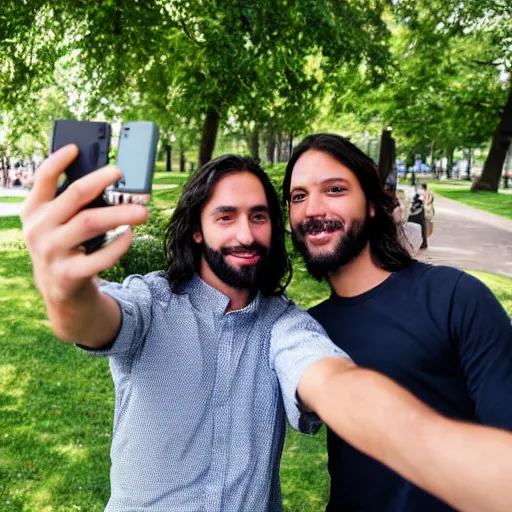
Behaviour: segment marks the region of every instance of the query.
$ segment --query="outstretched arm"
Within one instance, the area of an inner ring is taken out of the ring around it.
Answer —
[[[131,241],[131,232],[127,233],[107,247],[87,256],[79,247],[81,243],[118,226],[140,224],[147,219],[147,210],[141,206],[128,204],[110,207],[106,215],[105,208],[81,209],[102,193],[104,189],[122,176],[121,171],[116,167],[108,166],[92,173],[71,184],[65,192],[55,198],[58,178],[79,153],[75,145],[68,145],[51,155],[37,170],[33,189],[24,204],[22,213],[23,233],[33,264],[34,282],[44,298],[51,326],[57,337],[67,342],[76,343],[93,348],[102,347],[114,339],[121,325],[121,311],[116,301],[98,290],[96,276],[99,272],[112,266],[129,248]]]
[[[449,420],[436,413],[390,379],[373,371],[359,368],[349,361],[339,358],[325,358],[313,364],[304,373],[298,385],[298,396],[306,408],[316,412],[325,423],[342,438],[359,450],[387,465],[405,478],[460,510],[468,512],[496,512],[506,510],[512,502],[512,434],[501,430]]]

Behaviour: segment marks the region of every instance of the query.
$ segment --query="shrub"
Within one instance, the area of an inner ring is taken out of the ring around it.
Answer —
[[[133,274],[141,274],[143,275],[156,270],[164,270],[166,263],[163,244],[163,240],[149,234],[136,234],[129,250],[121,259],[119,263],[124,270],[126,276]]]
[[[163,214],[158,211],[151,211],[148,220],[143,224],[135,227],[134,231],[135,235],[144,234],[148,234],[159,240],[163,240],[166,227],[168,223],[168,216]]]
[[[166,263],[163,241],[165,228],[168,221],[167,217],[157,212],[153,211],[145,224],[138,226],[134,229],[134,238],[131,246],[127,253],[112,267],[100,273],[100,278],[113,282],[121,282],[128,276],[134,274],[146,274],[153,271],[165,269]]]
[[[120,262],[117,262],[114,266],[100,273],[99,276],[102,279],[112,282],[117,282],[122,283],[126,276],[126,273]]]

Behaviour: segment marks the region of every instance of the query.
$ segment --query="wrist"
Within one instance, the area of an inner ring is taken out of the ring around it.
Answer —
[[[90,321],[95,315],[95,309],[101,301],[101,293],[95,283],[91,280],[86,283],[71,296],[67,295],[55,294],[52,296],[44,296],[49,321],[51,327],[57,338],[63,341],[71,343],[76,343],[80,341],[83,330],[90,326]]]

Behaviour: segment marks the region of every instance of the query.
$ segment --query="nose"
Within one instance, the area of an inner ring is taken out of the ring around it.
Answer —
[[[322,217],[326,214],[324,205],[323,200],[321,194],[315,192],[311,192],[307,197],[305,201],[306,201],[305,209],[304,213],[307,218],[318,217]]]
[[[237,232],[236,237],[237,241],[242,245],[251,245],[254,241],[254,234],[253,236],[251,225],[248,218],[242,217],[239,221],[237,228]]]

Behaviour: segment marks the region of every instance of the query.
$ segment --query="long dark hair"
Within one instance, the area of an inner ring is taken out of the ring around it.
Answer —
[[[180,293],[183,284],[191,280],[194,274],[199,271],[203,246],[194,242],[193,234],[200,226],[200,218],[202,210],[210,198],[217,182],[225,175],[239,171],[247,171],[255,175],[260,181],[264,189],[269,208],[269,213],[272,225],[271,245],[267,261],[262,273],[259,289],[265,296],[282,294],[291,279],[291,265],[285,246],[283,217],[279,198],[270,180],[262,168],[251,159],[234,155],[224,155],[209,162],[196,171],[187,182],[165,232],[165,247],[167,259],[166,276],[174,292]]]
[[[398,204],[397,200],[385,191],[381,182],[377,164],[354,145],[344,138],[333,134],[320,133],[308,136],[296,147],[287,165],[283,186],[283,199],[288,204],[290,200],[290,188],[292,171],[299,157],[308,150],[317,150],[328,154],[351,170],[357,178],[366,197],[368,204],[372,204],[375,210],[374,217],[368,219],[370,249],[382,268],[391,272],[400,270],[408,267],[415,261],[400,239],[402,230],[396,223],[392,216],[392,212]]]

